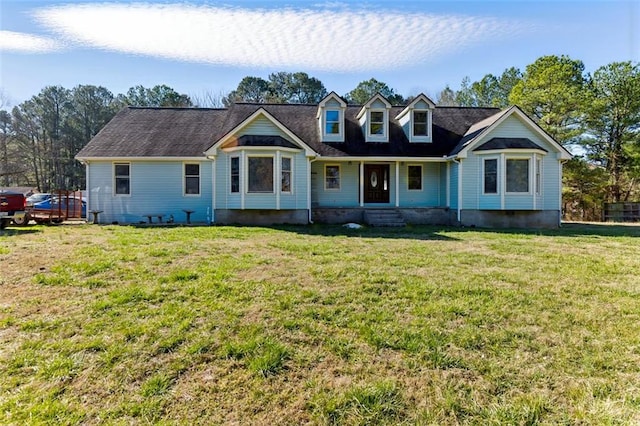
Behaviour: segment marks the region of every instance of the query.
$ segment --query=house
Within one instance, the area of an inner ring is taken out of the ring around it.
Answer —
[[[184,223],[189,210],[192,222],[224,224],[235,223],[245,224],[377,222],[390,215],[392,220],[409,223],[499,227],[556,227],[560,225],[562,163],[572,156],[516,106],[501,110],[493,108],[438,107],[422,93],[405,106],[393,106],[379,93],[363,105],[349,105],[333,91],[317,105],[283,104],[236,104],[226,109],[160,108],[125,107],[75,157],[86,165],[88,210],[99,211],[99,223],[137,223],[155,218]]]

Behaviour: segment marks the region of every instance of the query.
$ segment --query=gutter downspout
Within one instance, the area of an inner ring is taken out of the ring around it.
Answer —
[[[562,225],[563,206],[562,201],[562,193],[563,183],[562,185],[563,177],[563,165],[569,160],[560,160],[559,163],[559,189],[560,187],[559,194],[559,210],[558,227],[560,228]]]
[[[86,199],[86,209],[85,218],[86,222],[89,222],[89,215],[88,215],[91,210],[97,210],[91,208],[91,199],[90,194],[91,192],[90,187],[89,164],[88,160],[87,162],[84,162],[85,168],[85,177]]]
[[[461,213],[462,193],[462,181],[461,177],[462,173],[462,166],[461,161],[455,158],[452,158],[452,161],[459,165],[458,172],[457,181],[458,189],[457,216],[457,220],[460,225],[461,223]]]
[[[210,158],[212,167],[212,209],[211,220],[209,224],[210,225],[214,223],[215,223],[216,198],[217,197],[216,184],[216,178],[215,178],[217,170],[216,171],[217,167],[216,159],[214,158]]]
[[[311,180],[312,170],[311,163],[312,163],[318,160],[318,157],[313,157],[315,158],[310,158],[308,162],[309,169],[307,187],[307,198],[308,216],[308,220],[309,224],[313,224],[312,218],[311,203]]]

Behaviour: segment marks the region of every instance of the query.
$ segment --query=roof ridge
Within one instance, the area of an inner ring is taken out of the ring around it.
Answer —
[[[154,106],[139,106],[127,105],[126,107],[127,109],[146,110],[188,110],[211,111],[223,111],[229,109],[227,108],[197,107],[183,107],[161,106],[162,107]]]
[[[294,107],[303,106],[307,106],[318,107],[318,103],[286,103],[264,102],[234,102],[233,105],[238,105],[261,106],[296,106]]]
[[[502,109],[498,107],[489,107],[469,106],[442,106],[436,105],[437,110],[438,109],[456,109],[477,110],[491,110],[502,111]]]

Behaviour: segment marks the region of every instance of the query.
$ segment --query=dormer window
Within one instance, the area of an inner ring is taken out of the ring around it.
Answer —
[[[385,115],[383,111],[371,111],[370,115],[369,130],[369,135],[385,135],[385,126],[384,115]]]
[[[344,134],[346,102],[333,91],[319,103],[317,115],[319,129],[323,142],[344,142]]]
[[[392,105],[380,94],[376,94],[365,104],[356,116],[365,136],[366,142],[389,142],[389,111]]]
[[[341,124],[340,115],[341,115],[339,110],[326,110],[325,113],[325,135],[339,135],[341,132]]]
[[[436,105],[428,98],[424,95],[420,94],[404,109],[400,113],[396,118],[403,129],[410,142],[432,142],[432,112]]]
[[[427,137],[429,133],[428,132],[428,115],[427,111],[417,110],[413,110],[413,136],[420,137]]]

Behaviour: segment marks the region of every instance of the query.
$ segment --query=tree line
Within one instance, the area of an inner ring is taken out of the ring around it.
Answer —
[[[552,137],[578,155],[565,165],[563,202],[566,217],[587,220],[599,220],[603,202],[632,200],[639,197],[640,165],[640,65],[630,62],[616,62],[600,67],[591,74],[586,72],[583,62],[563,55],[540,57],[523,70],[513,67],[507,68],[500,75],[488,74],[476,82],[465,76],[456,90],[448,86],[436,94],[435,101],[439,106],[504,108],[516,104]],[[82,85],[69,89],[58,86],[47,86],[39,94],[7,111],[0,102],[0,186],[33,186],[42,191],[84,188],[85,170],[73,157],[123,106],[178,107],[227,107],[237,102],[316,104],[328,94],[321,81],[303,72],[275,72],[265,78],[247,76],[241,79],[236,89],[228,93],[192,95],[182,94],[164,84],[152,87],[134,86],[125,93],[116,95],[101,86]],[[362,104],[379,92],[395,105],[407,104],[414,96],[405,98],[385,83],[373,78],[360,82],[352,91],[341,95],[349,104]]]
[[[186,96],[165,85],[159,85],[152,88],[137,86],[130,88],[127,93],[114,96],[107,88],[91,85],[79,85],[70,90],[60,86],[48,86],[30,99],[14,107],[11,112],[0,108],[0,186],[30,186],[44,192],[60,189],[83,189],[85,182],[85,171],[83,166],[73,158],[77,152],[111,120],[119,109],[127,105],[166,106],[191,106],[191,100]]]
[[[179,93],[168,85],[158,85],[148,89],[140,85],[132,87],[124,94],[115,95],[105,87],[89,85],[79,85],[71,89],[58,86],[47,86],[30,99],[17,105],[10,111],[4,109],[0,98],[0,186],[23,186],[34,187],[44,192],[60,189],[82,189],[85,184],[85,168],[73,158],[115,115],[117,111],[126,106],[161,107],[227,107],[236,102],[317,103],[327,95],[327,90],[319,80],[301,72],[294,73],[278,72],[269,75],[267,80],[256,77],[244,77],[236,89],[227,94],[216,95],[209,93],[193,96]],[[405,100],[385,84],[373,79],[361,83],[351,92],[345,96],[351,103],[365,103],[375,92],[380,92],[394,102],[400,104]]]
[[[591,74],[586,72],[582,61],[572,59],[567,56],[544,56],[527,66],[524,71],[514,68],[508,68],[500,75],[486,74],[481,80],[471,83],[467,77],[462,82],[460,89],[455,91],[448,87],[439,93],[437,100],[438,105],[481,106],[493,106],[502,108],[511,105],[517,105],[557,141],[570,149],[577,155],[564,167],[563,210],[566,218],[585,220],[601,220],[603,202],[640,201],[638,185],[640,178],[640,65],[632,62],[614,62],[600,67]]]

